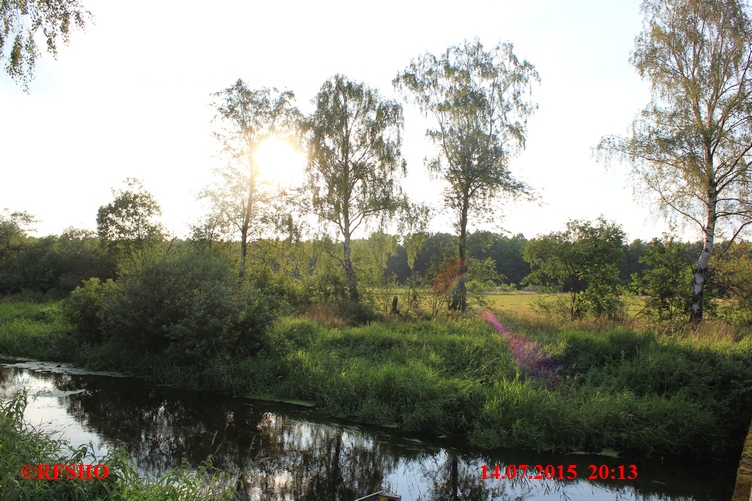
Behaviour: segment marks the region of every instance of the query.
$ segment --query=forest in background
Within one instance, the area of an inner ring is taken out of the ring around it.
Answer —
[[[692,267],[703,243],[679,242],[669,237],[646,242],[638,239],[628,243],[617,223],[600,221],[571,221],[567,229],[527,240],[524,235],[504,236],[486,231],[471,233],[467,236],[469,265],[465,280],[468,290],[476,294],[521,291],[569,293],[568,306],[583,309],[578,313],[626,320],[623,310],[598,306],[586,312],[596,288],[601,299],[619,301],[625,294],[647,298],[644,314],[650,318],[679,321],[688,319]],[[132,203],[119,216],[137,215],[138,222],[123,220],[116,223],[120,229],[132,228],[108,240],[91,231],[69,228],[60,235],[30,236],[35,218],[27,213],[0,213],[0,294],[24,292],[47,293],[62,298],[91,279],[103,283],[133,271],[145,260],[165,259],[169,255],[192,251],[198,254],[222,256],[237,274],[240,243],[218,239],[214,242],[198,232],[190,240],[168,240],[155,220],[159,205],[142,186],[138,198],[130,190],[120,190],[110,206]],[[456,235],[419,233],[402,237],[375,231],[369,238],[353,240],[352,261],[367,305],[377,313],[390,313],[393,296],[398,296],[397,311],[416,314],[428,295],[436,305],[429,313],[435,316],[441,303],[447,310],[453,291],[447,285],[458,277],[446,275],[458,261]],[[348,302],[347,278],[340,261],[341,245],[328,239],[306,241],[276,238],[258,238],[249,245],[247,279],[259,288],[274,291],[292,306]],[[739,325],[748,325],[752,319],[752,252],[747,241],[734,242],[714,263],[711,285],[711,315]],[[151,220],[147,210],[133,202],[140,199],[151,203]],[[135,229],[136,224],[148,226],[150,230]]]

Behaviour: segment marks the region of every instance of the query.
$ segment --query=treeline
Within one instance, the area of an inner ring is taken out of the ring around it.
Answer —
[[[418,233],[403,237],[379,232],[352,242],[352,266],[363,291],[365,305],[376,312],[390,313],[394,296],[400,297],[394,312],[418,311],[430,301],[432,313],[448,305],[457,281],[462,280],[471,293],[524,290],[567,293],[567,302],[562,306],[573,319],[589,314],[617,319],[625,317],[624,294],[647,296],[644,313],[660,321],[684,318],[691,300],[692,266],[703,243],[680,242],[668,237],[647,242],[639,239],[627,243],[620,225],[601,219],[594,221],[570,221],[565,230],[528,239],[523,235],[505,236],[482,230],[467,235],[467,273],[461,277],[456,267],[458,260],[458,236],[445,233]],[[35,218],[23,212],[0,214],[0,293],[30,292],[51,293],[64,296],[94,277],[100,284],[124,276],[134,276],[163,259],[162,267],[182,267],[185,280],[210,260],[213,267],[226,268],[227,281],[238,275],[240,242],[209,238],[198,233],[188,240],[168,240],[155,221],[160,206],[140,184],[135,191],[117,191],[114,202],[99,209],[98,232],[69,228],[60,235],[30,237]],[[303,240],[290,237],[256,239],[247,248],[245,280],[261,290],[273,292],[291,306],[348,302],[347,275],[338,259],[342,245],[327,239]],[[722,304],[725,318],[736,323],[748,323],[752,318],[752,249],[743,241],[731,245],[715,260],[712,286],[715,308]],[[209,266],[202,271],[212,276]]]

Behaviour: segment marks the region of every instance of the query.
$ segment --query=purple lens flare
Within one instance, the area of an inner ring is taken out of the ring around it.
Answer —
[[[493,327],[503,335],[509,347],[510,351],[522,373],[527,376],[552,378],[555,380],[555,374],[556,364],[554,360],[550,358],[543,348],[537,343],[514,333],[501,324],[490,310],[484,309],[481,314],[484,319]]]

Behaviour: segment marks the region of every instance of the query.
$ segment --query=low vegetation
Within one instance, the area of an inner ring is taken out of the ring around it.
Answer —
[[[88,342],[81,335],[73,334],[61,315],[59,301],[30,302],[6,299],[0,303],[0,353],[69,361],[95,369],[114,369],[141,375],[157,383],[233,394],[309,402],[330,415],[436,436],[465,434],[473,444],[485,447],[519,447],[540,450],[600,452],[605,449],[642,456],[679,456],[733,458],[738,452],[752,416],[752,337],[743,329],[707,321],[699,330],[677,327],[626,326],[595,319],[573,322],[534,313],[535,295],[512,294],[494,297],[496,315],[474,313],[454,318],[426,319],[384,319],[353,327],[331,310],[281,317],[259,336],[260,350],[240,356],[226,351],[211,354],[200,363],[184,364],[156,352],[135,352],[114,341]],[[502,306],[504,296],[521,304],[520,297],[527,298],[527,311],[512,312]],[[527,363],[532,352],[538,358],[536,364]]]

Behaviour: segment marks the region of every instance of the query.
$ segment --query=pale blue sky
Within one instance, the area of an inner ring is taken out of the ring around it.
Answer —
[[[622,224],[630,239],[658,237],[666,229],[659,219],[650,218],[649,204],[633,202],[627,168],[606,169],[592,158],[591,149],[602,135],[625,132],[634,116],[649,101],[648,83],[641,81],[627,60],[641,26],[638,0],[561,0],[436,2],[403,0],[375,2],[334,1],[242,2],[223,0],[207,4],[137,0],[126,3],[81,0],[97,19],[84,33],[75,33],[56,61],[44,55],[28,96],[5,75],[0,76],[0,163],[3,173],[0,189],[0,209],[26,210],[39,217],[38,234],[58,233],[68,226],[95,228],[96,210],[112,199],[110,191],[128,177],[139,177],[162,205],[165,226],[183,238],[199,210],[194,196],[209,179],[217,147],[211,136],[210,95],[242,78],[252,87],[271,86],[293,90],[304,112],[322,83],[337,72],[378,88],[383,95],[396,97],[390,82],[413,58],[426,51],[438,53],[455,44],[477,37],[489,48],[501,40],[514,43],[516,55],[535,64],[543,82],[532,91],[540,110],[529,121],[527,148],[512,164],[513,171],[536,189],[543,204],[520,203],[501,210],[495,227],[528,236],[561,230],[568,219],[596,218],[601,214]],[[415,198],[437,203],[442,184],[427,180],[422,160],[431,150],[424,134],[426,124],[416,110],[406,106],[404,154],[410,171],[404,187]],[[432,225],[431,230],[452,231],[448,217],[440,215]],[[693,228],[686,236],[697,238]]]

